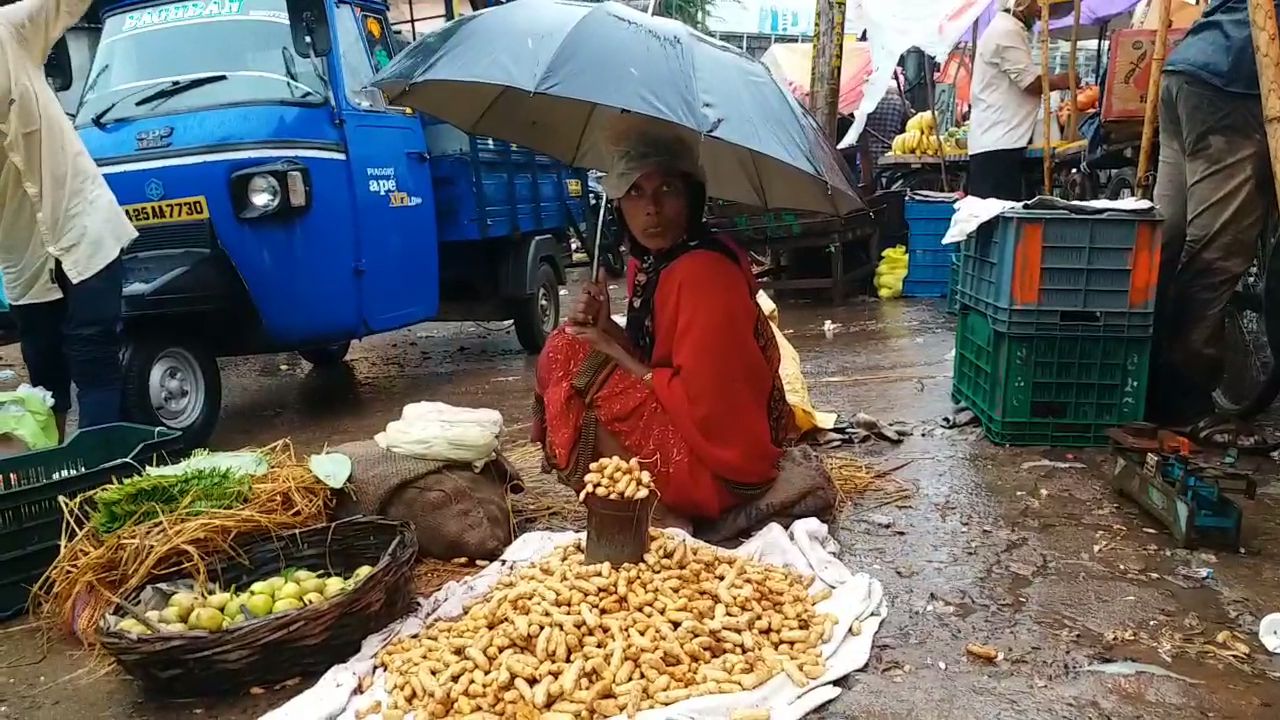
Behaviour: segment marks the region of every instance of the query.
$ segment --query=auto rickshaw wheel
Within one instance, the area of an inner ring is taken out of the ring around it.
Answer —
[[[531,355],[540,352],[549,336],[559,324],[560,311],[559,302],[559,283],[554,269],[545,261],[539,264],[536,286],[532,295],[528,298],[522,301],[515,316],[514,324],[517,337],[523,349]]]
[[[124,354],[124,411],[129,420],[142,424],[166,427],[183,433],[183,448],[192,449],[204,446],[213,432],[220,410],[222,389],[217,361],[213,354],[199,344],[177,341],[140,338],[129,341]]]
[[[1137,188],[1136,169],[1127,167],[1115,171],[1107,182],[1105,191],[1106,199],[1115,200],[1137,197]]]
[[[315,367],[326,367],[336,365],[344,361],[351,347],[351,341],[328,346],[299,350],[298,354],[306,361]]]

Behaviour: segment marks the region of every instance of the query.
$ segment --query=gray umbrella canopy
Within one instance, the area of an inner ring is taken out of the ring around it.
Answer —
[[[844,163],[813,119],[758,61],[677,21],[652,17],[615,2],[584,3],[561,0],[521,0],[463,17],[417,40],[372,81],[395,104],[413,108],[474,134],[490,136],[538,150],[572,165],[609,171],[610,151],[605,139],[623,114],[633,123],[639,116],[686,136],[698,148],[710,196],[765,208],[807,210],[842,215],[865,207],[853,189]]]

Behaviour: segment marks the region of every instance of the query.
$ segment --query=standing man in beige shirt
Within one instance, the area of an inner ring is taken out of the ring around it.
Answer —
[[[1040,16],[1041,8],[1038,0],[1001,0],[1004,9],[993,17],[977,44],[971,90],[972,105],[968,147],[970,157],[967,194],[979,197],[1009,200],[1024,200],[1023,169],[1027,147],[1032,138],[1041,105],[1041,75],[1039,67],[1032,59],[1030,29]],[[1064,90],[1070,87],[1069,75],[1062,74],[1049,77],[1050,90]]]
[[[56,40],[86,12],[92,0],[22,0],[0,7],[0,267],[31,383],[52,391],[61,428],[71,404],[70,385],[76,383],[81,428],[119,421],[121,413],[120,319],[123,276],[120,253],[137,236],[45,79],[43,65]]]

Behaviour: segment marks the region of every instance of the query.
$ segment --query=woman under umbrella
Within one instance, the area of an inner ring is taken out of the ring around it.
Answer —
[[[618,202],[634,267],[625,328],[612,321],[607,286],[597,282],[586,286],[566,325],[551,336],[539,360],[536,374],[537,440],[543,444],[549,462],[569,484],[579,488],[587,464],[601,456],[639,457],[653,471],[661,499],[657,519],[664,524],[686,527],[719,519],[726,511],[761,497],[778,477],[784,447],[796,436],[796,425],[779,376],[779,353],[770,324],[755,301],[757,289],[744,253],[728,241],[711,236],[702,217],[707,191],[695,149],[681,138],[638,124],[618,140],[604,190]]]

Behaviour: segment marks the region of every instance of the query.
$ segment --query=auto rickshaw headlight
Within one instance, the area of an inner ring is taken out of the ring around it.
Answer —
[[[259,212],[264,214],[272,212],[280,206],[282,195],[280,183],[276,178],[268,174],[257,174],[252,177],[246,187],[246,198],[250,206],[256,208]]]
[[[269,217],[274,218],[293,217],[308,210],[312,195],[309,169],[302,163],[292,159],[286,159],[264,165],[259,165],[235,171],[230,178],[230,191],[232,202],[239,218],[246,220]]]

